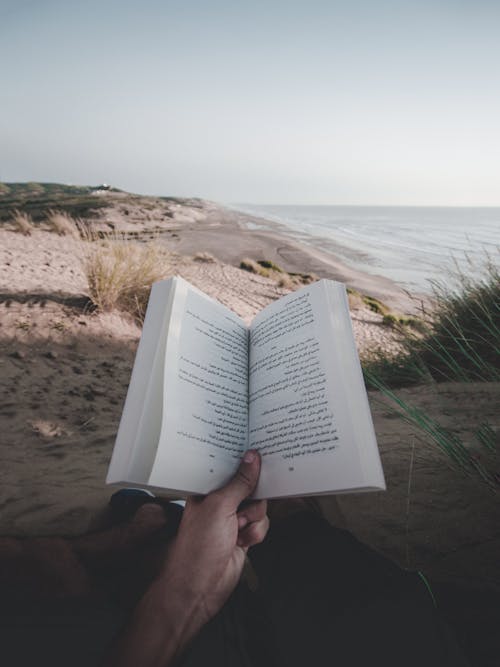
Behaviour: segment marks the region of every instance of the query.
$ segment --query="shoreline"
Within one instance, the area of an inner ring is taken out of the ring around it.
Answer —
[[[120,311],[98,313],[87,308],[88,281],[79,259],[80,238],[56,234],[47,217],[39,215],[25,237],[8,219],[0,228],[0,359],[3,382],[0,506],[2,510],[0,536],[78,535],[90,531],[107,503],[111,492],[104,482],[140,334],[140,326]],[[354,494],[338,498],[349,529],[363,541],[403,564],[495,586],[494,554],[498,551],[498,510],[487,487],[452,470],[446,457],[410,423],[398,418],[390,404],[377,391],[367,392],[388,486],[385,494]],[[97,231],[140,242],[158,239],[171,253],[165,253],[165,269],[182,277],[250,322],[256,313],[291,289],[275,278],[238,269],[242,258],[269,259],[288,271],[341,280],[364,293],[374,295],[401,312],[418,301],[390,280],[352,270],[331,253],[310,247],[284,234],[279,224],[265,229],[250,229],[266,222],[203,200],[153,200],[123,195],[109,195],[109,206],[90,211],[87,220]],[[478,429],[487,424],[497,428],[498,383],[457,383],[426,383],[397,391],[404,401],[476,447]],[[349,299],[354,336],[361,356],[379,348],[391,354],[399,343],[396,333],[360,298],[353,294]]]
[[[59,185],[59,190],[47,193],[49,200],[44,199],[38,203],[36,197],[32,198],[32,209],[36,212],[34,229],[49,231],[46,210],[67,210],[72,216],[83,216],[83,220],[100,232],[133,235],[139,240],[156,236],[165,241],[169,250],[190,258],[199,253],[209,253],[220,261],[238,268],[243,259],[268,260],[290,273],[314,274],[321,278],[336,280],[345,283],[352,289],[381,300],[393,311],[402,315],[416,315],[429,300],[429,295],[415,292],[387,277],[352,266],[328,243],[323,247],[318,247],[299,237],[282,223],[255,215],[209,200],[166,197],[144,197],[123,192],[87,193],[77,211],[73,194]],[[1,230],[14,230],[8,219],[2,214]],[[7,206],[14,206],[22,202],[13,200]],[[361,258],[365,254],[362,248],[358,251]]]
[[[313,273],[319,277],[344,282],[348,287],[383,301],[392,309],[405,314],[413,314],[419,309],[422,300],[428,300],[428,295],[412,294],[388,278],[355,269],[349,266],[332,253],[303,243],[284,233],[283,226],[263,218],[259,218],[236,210],[228,209],[218,204],[212,204],[205,220],[181,226],[170,232],[170,238],[166,237],[172,250],[184,255],[193,255],[197,252],[208,252],[222,262],[238,267],[242,259],[269,260],[290,273]],[[247,224],[262,224],[263,222],[272,229],[250,229]]]

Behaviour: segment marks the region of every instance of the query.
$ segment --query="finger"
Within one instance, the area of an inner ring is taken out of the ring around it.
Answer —
[[[266,515],[264,518],[257,522],[249,524],[249,525],[239,532],[237,543],[239,547],[247,548],[263,541],[269,529],[269,519]]]
[[[218,495],[226,500],[236,510],[240,503],[246,498],[252,494],[256,487],[260,471],[260,456],[256,450],[248,450],[243,457],[236,473],[226,486],[218,491]]]
[[[267,500],[259,500],[251,502],[246,505],[237,513],[238,519],[238,527],[241,529],[248,524],[263,519],[267,511]]]

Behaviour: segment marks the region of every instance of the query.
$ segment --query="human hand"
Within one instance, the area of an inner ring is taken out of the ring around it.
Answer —
[[[245,454],[235,475],[227,485],[203,498],[192,497],[188,499],[178,533],[171,547],[161,577],[165,582],[165,589],[181,592],[183,597],[191,600],[196,605],[200,626],[212,618],[223,605],[237,584],[241,574],[248,548],[264,539],[268,529],[267,504],[265,500],[247,502],[240,508],[241,503],[253,493],[258,480],[260,469],[260,455],[251,449]]]
[[[166,666],[219,610],[228,598],[239,580],[248,548],[264,539],[269,526],[266,500],[252,501],[242,504],[255,490],[260,471],[260,455],[251,449],[243,458],[237,472],[227,485],[203,498],[188,499],[176,538],[169,547],[166,559],[157,578],[150,587],[135,610],[131,622],[110,655],[107,664],[124,666],[140,664],[144,667]]]

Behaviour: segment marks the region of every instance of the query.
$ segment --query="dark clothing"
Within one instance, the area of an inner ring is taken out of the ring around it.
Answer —
[[[255,591],[241,583],[219,614],[205,626],[179,661],[181,667],[321,667],[365,667],[369,665],[388,667],[463,667],[466,663],[436,609],[432,597],[418,574],[406,572],[359,542],[347,532],[333,528],[314,512],[300,512],[274,524],[263,543],[250,549],[249,555],[260,584]],[[88,667],[100,664],[104,652],[134,606],[120,595],[124,578],[135,570],[133,553],[127,558],[98,559],[103,571],[94,572],[102,590],[107,589],[118,604],[55,598],[37,606],[27,602],[3,599],[0,605],[0,661],[5,667],[26,665]],[[168,514],[167,527],[151,538],[151,547],[157,547],[175,535],[182,511],[177,505],[164,508]]]
[[[253,593],[241,585],[216,618],[200,633],[181,662],[182,667],[209,665],[240,667],[351,666],[382,665],[386,667],[461,667],[467,664],[447,627],[439,616],[430,592],[418,574],[405,571],[359,542],[348,532],[333,528],[318,515],[305,512],[293,515],[271,528],[265,542],[249,550],[251,561],[259,579],[258,591]]]

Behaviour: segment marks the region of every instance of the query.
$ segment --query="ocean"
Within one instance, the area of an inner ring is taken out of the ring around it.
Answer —
[[[430,292],[432,280],[447,280],[457,263],[463,272],[477,278],[488,254],[496,263],[500,259],[500,207],[488,208],[420,207],[256,205],[244,204],[233,208],[263,219],[248,225],[257,228],[276,228],[305,243],[331,252],[347,264],[363,271],[388,277],[411,291]]]

